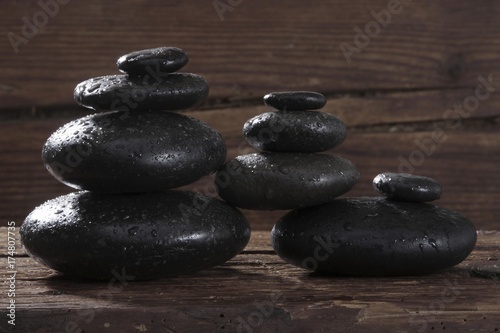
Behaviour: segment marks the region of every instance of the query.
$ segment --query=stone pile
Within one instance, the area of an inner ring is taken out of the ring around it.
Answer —
[[[337,146],[344,142],[347,132],[346,127],[340,119],[332,115],[315,110],[321,109],[326,103],[326,99],[321,93],[300,91],[270,93],[264,97],[264,104],[276,110],[259,115],[247,121],[244,126],[243,133],[249,144],[263,152],[238,156],[225,164],[217,174],[217,187],[220,197],[229,203],[240,208],[266,210],[293,209],[318,205],[332,200],[350,190],[359,178],[359,173],[350,161],[330,154],[318,153]]]
[[[226,159],[226,146],[220,134],[200,121],[184,115],[167,111],[190,108],[200,103],[207,97],[209,86],[203,77],[189,73],[175,73],[188,62],[188,56],[179,48],[163,47],[130,53],[118,59],[117,66],[124,74],[92,78],[77,85],[74,92],[75,100],[84,107],[102,111],[67,123],[52,134],[43,147],[42,155],[45,166],[54,177],[65,184],[81,191],[50,200],[35,209],[26,219],[21,228],[21,239],[28,254],[57,271],[86,278],[107,279],[121,271],[139,280],[181,275],[223,263],[241,251],[249,241],[250,231],[247,221],[239,211],[217,199],[206,197],[198,193],[170,190],[191,183],[219,169]]]
[[[460,213],[424,203],[440,198],[441,186],[430,178],[405,174],[384,173],[377,176],[374,181],[374,187],[383,194],[385,198],[369,197],[334,199],[352,188],[358,179],[358,173],[352,163],[334,155],[317,153],[336,147],[344,141],[347,131],[341,120],[332,115],[317,111],[325,105],[326,100],[323,95],[313,92],[280,92],[264,96],[264,103],[278,111],[260,114],[245,123],[243,133],[247,141],[254,147],[265,152],[239,156],[226,163],[218,173],[217,183],[219,195],[230,204],[246,209],[294,209],[277,222],[272,231],[272,244],[278,255],[288,262],[314,271],[339,275],[370,276],[385,276],[422,274],[453,266],[464,260],[471,253],[476,241],[476,231],[472,224]]]
[[[326,97],[316,92],[300,91],[270,93],[264,97],[264,104],[275,110],[255,116],[244,124],[243,133],[248,143],[261,152],[239,156],[226,162],[226,146],[219,133],[200,121],[172,111],[190,108],[202,102],[208,96],[208,84],[200,75],[176,72],[189,62],[187,55],[178,48],[164,47],[130,53],[120,58],[117,65],[124,74],[93,78],[76,85],[74,99],[85,107],[102,111],[67,123],[52,134],[43,147],[42,158],[47,170],[61,182],[80,191],[50,200],[38,207],[27,217],[20,230],[22,243],[29,255],[57,271],[86,278],[107,279],[125,274],[139,280],[182,275],[223,263],[238,254],[246,245],[250,236],[250,228],[244,216],[235,207],[259,210],[291,210],[276,223],[271,234],[272,244],[277,254],[290,263],[314,271],[338,275],[365,276],[396,276],[428,273],[458,264],[470,254],[476,242],[476,230],[466,217],[457,212],[426,203],[441,198],[442,187],[431,178],[406,174],[384,173],[375,177],[373,186],[384,197],[337,198],[350,190],[358,182],[359,174],[352,162],[326,151],[342,145],[348,130],[339,118],[319,110],[326,105]],[[173,190],[214,172],[217,191],[225,202],[193,192]]]

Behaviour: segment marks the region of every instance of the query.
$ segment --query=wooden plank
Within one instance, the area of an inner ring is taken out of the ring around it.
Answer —
[[[16,332],[103,332],[108,331],[228,332],[432,332],[445,330],[455,332],[498,332],[500,319],[500,290],[498,261],[500,257],[500,231],[483,231],[478,233],[478,243],[472,254],[461,264],[451,269],[429,275],[385,278],[356,278],[323,276],[310,273],[284,262],[274,254],[270,245],[268,232],[254,232],[247,249],[226,264],[191,275],[175,278],[141,282],[127,281],[123,284],[89,282],[58,275],[29,258],[19,256],[16,260]],[[0,327],[7,328],[6,309],[2,305]],[[7,284],[1,284],[1,293],[6,294]],[[1,239],[5,239],[5,228],[0,228]],[[7,258],[1,257],[0,265],[5,265]],[[6,249],[2,243],[0,254]]]
[[[369,13],[387,10],[388,0],[361,0],[348,2],[337,0],[303,2],[299,0],[287,1],[286,5],[277,0],[254,2],[243,1],[224,14],[221,20],[212,2],[150,1],[146,4],[142,1],[130,0],[115,2],[96,0],[81,2],[74,1],[59,6],[57,14],[48,18],[45,26],[19,46],[16,54],[7,36],[9,32],[22,36],[24,16],[29,20],[43,12],[37,1],[3,1],[0,23],[0,30],[4,38],[0,39],[0,63],[3,69],[0,84],[0,109],[31,109],[35,107],[72,106],[72,90],[77,83],[90,77],[116,73],[115,62],[117,57],[129,51],[168,44],[184,48],[189,53],[191,61],[184,70],[203,74],[211,84],[211,97],[213,101],[259,100],[268,91],[300,89],[315,90],[328,94],[343,92],[363,95],[367,93],[466,87],[475,87],[478,75],[498,75],[500,71],[499,51],[500,23],[498,19],[500,3],[493,0],[476,2],[445,0],[406,1],[401,12],[391,15],[390,23],[369,39],[365,45],[358,44],[359,52],[354,54],[349,64],[340,48],[342,42],[355,46],[356,27],[363,30],[374,17]]]
[[[444,194],[438,204],[464,213],[480,228],[498,228],[499,207],[496,203],[500,200],[500,178],[496,176],[500,155],[500,134],[496,128],[487,130],[462,129],[458,131],[446,130],[447,138],[445,142],[438,144],[432,142],[432,131],[414,132],[381,132],[371,133],[356,131],[351,132],[343,145],[329,152],[340,155],[354,162],[361,174],[360,180],[348,196],[371,196],[376,195],[370,184],[374,176],[383,171],[397,171],[402,163],[399,158],[419,164],[403,167],[400,171],[408,171],[433,177],[443,184]],[[25,217],[34,207],[55,196],[70,192],[71,189],[58,182],[46,171],[41,162],[40,153],[43,144],[52,131],[69,119],[50,120],[25,122],[8,122],[0,123],[0,155],[9,157],[0,160],[0,182],[2,186],[0,190],[0,225],[6,225],[7,221],[13,220],[19,225]],[[221,132],[228,146],[228,158],[254,151],[243,139],[240,129],[249,114],[234,109],[226,112],[194,112],[190,114],[206,122]],[[255,230],[269,230],[284,211],[272,212],[245,211]],[[213,178],[207,177],[185,188],[194,189],[208,195],[214,194]],[[434,149],[428,158],[426,149]],[[21,138],[16,140],[11,139],[21,134]]]

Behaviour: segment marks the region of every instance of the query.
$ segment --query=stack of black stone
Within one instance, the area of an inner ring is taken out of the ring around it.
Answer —
[[[203,77],[189,73],[175,73],[188,62],[188,56],[179,48],[163,47],[131,53],[118,58],[117,66],[125,75],[113,75],[93,78],[76,85],[74,99],[83,106],[105,112],[93,114],[66,124],[51,135],[43,147],[42,156],[48,171],[64,184],[83,191],[61,196],[48,201],[35,209],[26,219],[21,228],[21,239],[28,254],[57,271],[86,278],[105,279],[121,274],[138,279],[149,279],[181,275],[223,263],[241,251],[249,241],[250,231],[247,221],[239,211],[219,200],[192,192],[170,190],[193,182],[219,169],[226,159],[226,147],[219,133],[200,121],[184,115],[167,111],[190,108],[202,102],[208,95],[208,85]]]
[[[359,178],[359,173],[351,162],[337,156],[317,153],[336,147],[343,142],[347,134],[346,127],[340,119],[330,114],[314,110],[321,109],[326,103],[326,97],[316,92],[299,91],[270,93],[264,97],[264,104],[276,110],[259,115],[247,121],[244,126],[243,133],[249,144],[263,152],[238,156],[225,164],[218,173],[216,185],[220,197],[229,203],[240,208],[266,210],[293,209],[314,206],[330,201],[350,190]]]
[[[384,173],[377,176],[373,184],[385,197],[335,198],[351,189],[358,179],[358,173],[351,162],[335,156],[315,153],[340,145],[344,141],[347,131],[342,121],[331,115],[313,110],[322,108],[327,101],[323,95],[312,92],[284,92],[268,94],[264,98],[265,104],[279,111],[261,114],[245,123],[243,131],[245,137],[252,146],[265,152],[239,156],[225,164],[217,174],[218,195],[231,204],[246,209],[293,209],[277,222],[272,231],[272,243],[275,250],[283,259],[295,265],[319,272],[338,275],[379,276],[409,275],[427,273],[453,266],[464,260],[473,249],[476,241],[476,231],[472,224],[460,213],[425,203],[441,198],[441,186],[430,178],[405,174]]]
[[[476,242],[476,229],[466,217],[457,212],[426,203],[440,198],[441,186],[431,178],[407,174],[383,173],[374,178],[374,187],[385,197],[366,197],[337,199],[323,205],[289,212],[274,227],[272,233],[272,241],[275,251],[285,260],[299,266],[319,272],[341,275],[366,276],[391,276],[424,274],[454,266],[464,260],[472,251]]]

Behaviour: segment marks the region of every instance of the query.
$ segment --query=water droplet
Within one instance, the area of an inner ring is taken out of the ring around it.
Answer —
[[[134,226],[136,227],[133,227],[128,230],[128,234],[131,236],[132,236],[136,235],[139,228],[140,227]]]
[[[134,158],[141,158],[142,156],[142,154],[138,152],[134,151],[130,156]]]
[[[436,245],[436,240],[434,239],[429,239],[429,244],[436,250],[438,250],[437,243]]]

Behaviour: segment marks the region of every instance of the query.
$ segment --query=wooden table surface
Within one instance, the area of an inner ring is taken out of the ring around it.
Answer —
[[[131,283],[108,294],[108,285],[58,277],[19,252],[17,259],[18,332],[214,332],[245,332],[328,332],[332,331],[401,332],[494,332],[500,330],[498,273],[500,214],[500,57],[500,1],[402,0],[397,11],[393,6],[395,0],[229,1],[130,0],[116,1],[93,0],[77,1],[45,0],[50,9],[36,1],[3,0],[0,15],[0,198],[0,227],[12,222],[18,227],[35,205],[73,190],[55,180],[41,164],[40,149],[49,135],[66,122],[91,113],[75,104],[71,95],[76,84],[91,77],[117,73],[115,62],[120,55],[136,50],[166,45],[184,48],[191,60],[183,70],[203,75],[210,83],[210,96],[200,107],[184,112],[205,122],[222,133],[228,147],[228,158],[255,151],[246,144],[241,132],[244,121],[267,110],[261,96],[275,90],[314,90],[325,94],[329,100],[323,111],[339,116],[350,130],[344,145],[327,152],[352,160],[362,175],[359,182],[347,196],[376,196],[371,184],[373,177],[383,171],[407,171],[433,177],[444,186],[443,197],[436,204],[465,213],[481,232],[476,250],[468,260],[456,268],[429,276],[383,279],[355,279],[314,276],[281,261],[270,249],[267,237],[272,226],[285,212],[244,211],[253,229],[253,240],[244,252],[225,265],[187,277],[143,283]],[[210,176],[184,188],[214,196],[213,180]],[[7,292],[1,289],[0,331],[5,327]],[[6,230],[2,228],[1,261],[5,261]],[[348,56],[341,49],[348,47],[357,49]],[[39,28],[26,26],[36,18]],[[386,22],[377,29],[377,18]]]
[[[500,232],[480,230],[475,250],[464,262],[453,268],[429,275],[388,278],[356,278],[325,276],[314,274],[284,262],[272,251],[269,232],[258,231],[253,233],[247,249],[226,264],[191,275],[161,280],[136,282],[126,274],[108,282],[91,282],[59,275],[25,255],[18,244],[15,258],[16,284],[16,332],[52,333],[57,332],[374,332],[496,332],[500,330]],[[1,228],[0,266],[7,267],[6,228]],[[5,315],[1,316],[0,327],[6,327]],[[2,285],[2,297],[7,294],[6,286]]]

